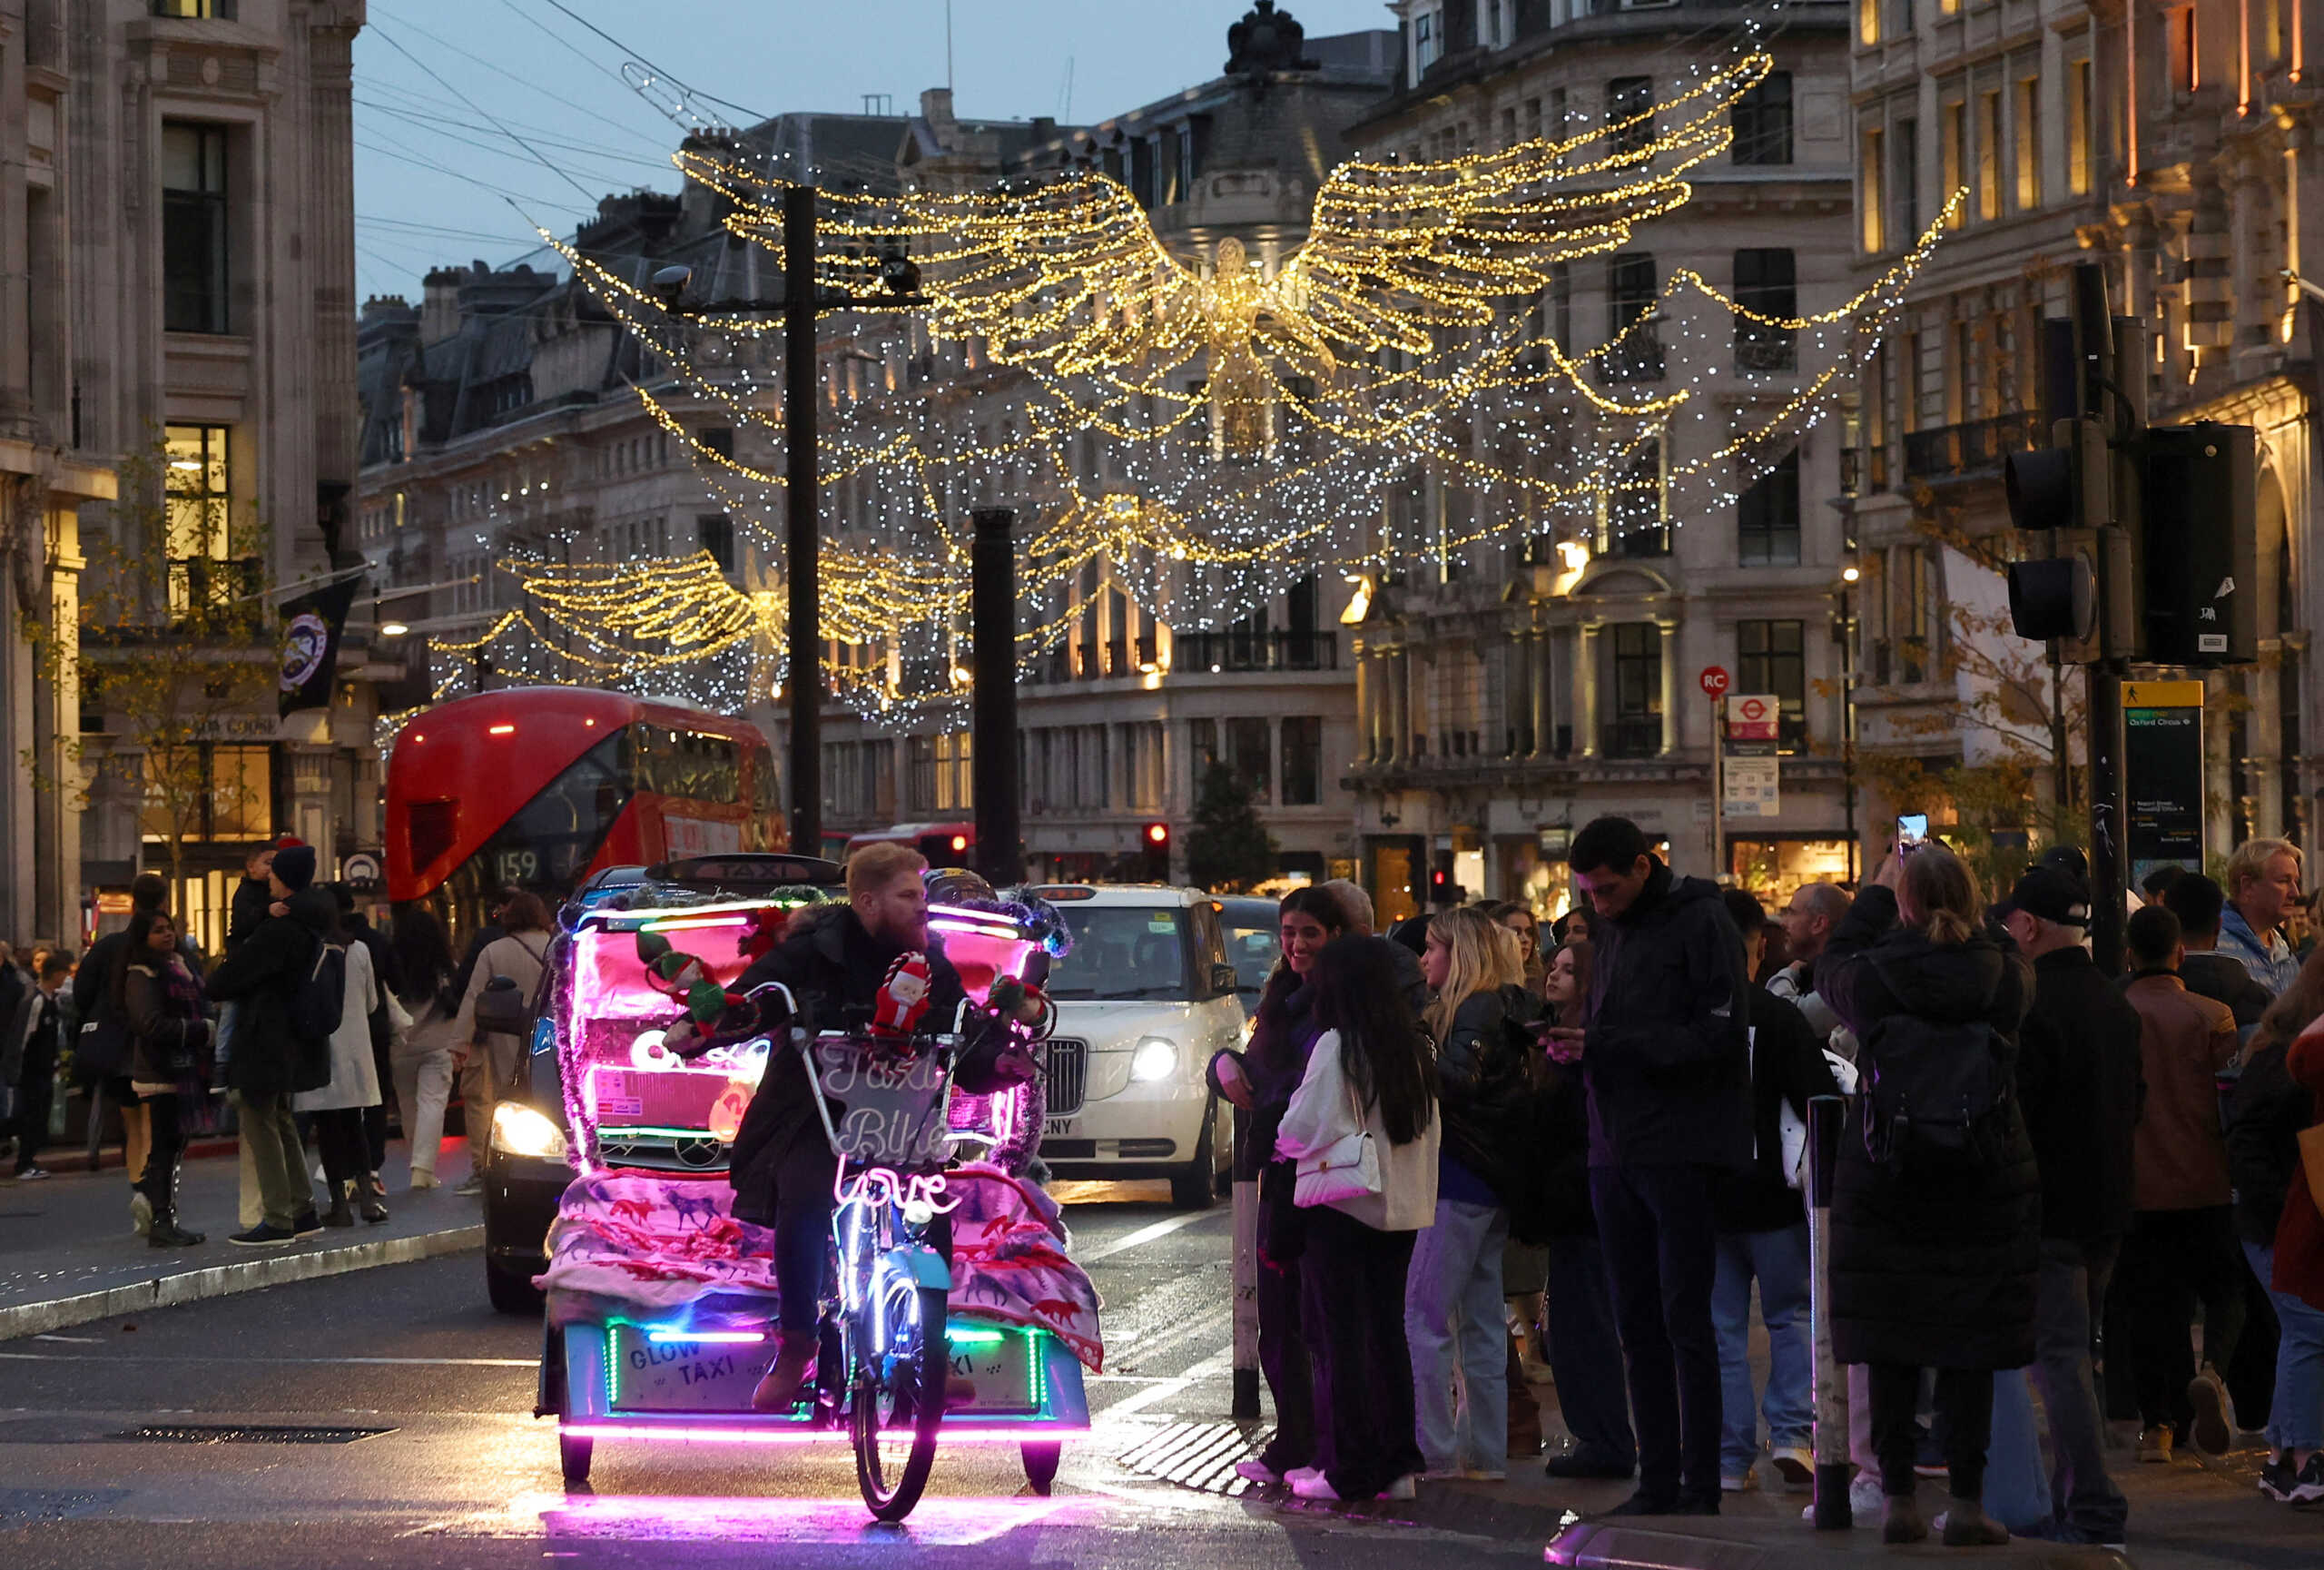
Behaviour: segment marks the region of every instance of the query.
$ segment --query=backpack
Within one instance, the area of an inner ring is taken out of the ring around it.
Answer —
[[[346,952],[340,945],[321,942],[306,973],[299,979],[289,999],[288,1020],[298,1066],[292,1088],[299,1091],[320,1090],[330,1082],[330,1041],[341,1022],[346,982]]]
[[[1864,1147],[1874,1165],[1909,1183],[1946,1183],[1996,1169],[2003,1161],[2009,1131],[2010,1094],[1998,1033],[1986,1020],[1939,1022],[1899,1012],[1879,1020],[1866,1034],[1857,1061]]]

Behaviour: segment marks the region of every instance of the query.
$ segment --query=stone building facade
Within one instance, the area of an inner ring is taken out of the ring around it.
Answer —
[[[1433,880],[1556,913],[1571,897],[1562,852],[1572,828],[1606,812],[1634,816],[1684,873],[1728,875],[1778,897],[1802,881],[1846,875],[1851,805],[1843,768],[1842,649],[1834,636],[1852,542],[1836,499],[1848,484],[1842,406],[1729,505],[1674,506],[1662,477],[1715,449],[1722,427],[1679,424],[1644,481],[1643,529],[1541,518],[1512,538],[1399,559],[1351,632],[1360,694],[1359,742],[1344,778],[1355,795],[1365,879],[1384,915],[1421,906]],[[1787,5],[1768,35],[1776,69],[1737,111],[1729,152],[1692,173],[1689,204],[1639,229],[1620,252],[1570,263],[1538,306],[1536,329],[1571,350],[1607,342],[1680,267],[1772,315],[1833,310],[1852,296],[1846,7],[1829,0]],[[1692,74],[1724,63],[1761,9],[1697,0],[1664,5],[1402,0],[1403,70],[1397,92],[1349,133],[1367,153],[1442,162],[1541,136],[1576,136],[1682,92]],[[1718,313],[1672,303],[1673,321],[1649,329],[1618,391],[1662,393],[1693,380],[1738,420],[1760,404],[1737,383],[1744,372],[1784,373],[1791,343],[1741,332]],[[1782,715],[1777,810],[1715,826],[1710,809],[1714,711],[1697,679],[1710,666],[1728,671],[1736,692],[1775,695]],[[1466,499],[1429,480],[1414,484],[1393,522],[1400,541],[1459,537]],[[1481,418],[1511,420],[1528,418],[1513,406]]]
[[[2317,528],[2315,379],[2324,313],[2285,276],[2324,266],[2324,161],[2316,134],[2324,103],[2308,56],[2324,17],[2315,0],[2221,0],[2145,7],[2031,0],[1923,4],[1860,0],[1851,34],[1857,255],[1866,275],[1936,215],[1946,191],[1965,190],[1964,213],[1921,278],[1907,320],[1866,379],[1856,518],[1866,568],[1857,699],[1866,746],[1918,755],[1934,770],[1994,758],[1991,655],[2038,665],[2041,650],[1978,630],[2000,597],[1999,580],[1959,548],[1964,538],[2014,549],[2000,480],[2005,453],[2036,444],[2040,322],[2066,314],[2071,266],[2103,263],[2112,310],[2144,328],[2144,392],[2153,423],[2216,419],[2259,430],[2259,666],[2209,676],[2206,852],[2215,859],[2254,833],[2313,843],[2319,788],[2319,683],[2311,633],[2324,615],[2311,556]],[[2033,714],[2028,749],[2045,775],[2055,760]],[[2011,834],[2039,824],[1998,820],[1985,826]],[[2064,703],[2077,706],[2079,681],[2069,676]]]
[[[0,885],[0,936],[77,939],[101,891],[119,890],[156,852],[134,747],[100,706],[83,703],[76,671],[117,655],[72,647],[84,552],[113,528],[114,472],[125,463],[175,506],[226,509],[264,519],[271,578],[284,586],[327,575],[354,479],[350,45],[365,19],[362,0],[8,0],[0,16],[0,270],[17,281],[0,305],[0,470],[5,470],[12,593],[5,597],[0,741],[13,762],[0,812],[10,863]],[[204,765],[249,786],[236,812],[193,826],[184,885],[173,897],[197,938],[214,948],[241,845],[280,831],[301,831],[330,856],[371,831],[359,758],[370,737],[369,713],[338,703],[279,725],[270,706],[203,738]],[[33,662],[16,632],[26,616],[60,629],[55,660]]]

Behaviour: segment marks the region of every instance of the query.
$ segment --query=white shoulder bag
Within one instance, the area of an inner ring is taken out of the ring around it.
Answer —
[[[1312,1208],[1381,1193],[1382,1177],[1374,1139],[1363,1118],[1362,1109],[1352,1085],[1346,1091],[1353,1128],[1320,1151],[1297,1162],[1295,1189],[1295,1206]]]

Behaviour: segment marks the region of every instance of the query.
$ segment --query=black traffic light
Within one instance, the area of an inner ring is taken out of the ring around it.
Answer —
[[[2256,434],[2252,427],[2207,423],[2152,429],[2145,434],[2142,477],[2145,658],[2166,666],[2210,667],[2250,663],[2257,659]]]
[[[1452,874],[1448,867],[1437,866],[1432,869],[1430,876],[1430,903],[1434,905],[1445,903],[1451,898]]]
[[[1166,821],[1152,821],[1142,825],[1140,832],[1140,846],[1146,861],[1147,881],[1167,884],[1170,880],[1170,828]]]
[[[2014,631],[2031,641],[2063,641],[2062,657],[2073,663],[2100,657],[2094,641],[2099,627],[2097,552],[2115,552],[2118,605],[2126,610],[2128,538],[2112,527],[2113,499],[2110,477],[2111,457],[2104,428],[2093,419],[2058,420],[2050,448],[2008,454],[2004,464],[2004,493],[2013,523],[2022,530],[2049,532],[2055,547],[2047,558],[2014,563],[2007,569],[2008,601]]]

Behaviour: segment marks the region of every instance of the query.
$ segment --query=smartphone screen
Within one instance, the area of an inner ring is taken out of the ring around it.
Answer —
[[[1926,843],[1928,835],[1928,822],[1926,814],[1899,815],[1896,823],[1897,851],[1902,854],[1915,850]]]

